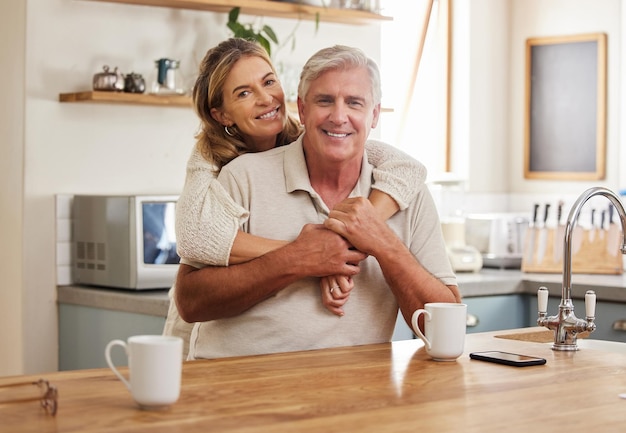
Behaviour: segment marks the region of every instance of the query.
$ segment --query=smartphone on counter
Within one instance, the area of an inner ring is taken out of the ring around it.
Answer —
[[[470,358],[472,359],[495,363],[512,366],[521,367],[538,365],[542,365],[546,364],[546,359],[542,358],[524,355],[498,351],[486,351],[484,352],[476,352],[470,353]]]

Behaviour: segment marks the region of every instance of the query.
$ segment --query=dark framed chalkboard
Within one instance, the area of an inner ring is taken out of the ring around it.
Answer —
[[[526,107],[525,142],[525,178],[535,179],[590,180],[604,179],[605,175],[606,141],[606,34],[599,33],[572,36],[529,38],[526,44]]]

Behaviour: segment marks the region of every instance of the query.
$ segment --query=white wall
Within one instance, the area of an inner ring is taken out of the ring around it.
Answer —
[[[181,59],[181,71],[192,80],[198,64],[208,48],[228,36],[225,14],[74,0],[12,0],[0,3],[0,57],[2,64],[0,75],[5,83],[4,103],[0,109],[0,143],[3,155],[0,161],[0,179],[4,185],[0,202],[0,234],[3,240],[0,273],[3,277],[0,299],[0,375],[51,371],[57,368],[57,322],[55,256],[55,195],[82,193],[177,193],[182,189],[186,161],[194,142],[193,136],[198,124],[192,109],[113,105],[58,103],[58,93],[91,90],[93,73],[102,71],[102,65],[117,66],[123,73],[136,72],[149,79],[155,60],[163,56]],[[359,46],[375,59],[380,57],[380,24],[347,27],[336,24],[321,23],[316,35],[313,22],[301,22],[294,52],[287,48],[278,53],[280,61],[292,63],[298,67],[317,49],[336,43]],[[282,37],[294,28],[295,20],[265,19]],[[253,22],[254,17],[242,17],[242,22]]]
[[[468,3],[470,7],[469,20],[469,56],[470,60],[469,71],[469,121],[469,146],[465,147],[467,153],[466,160],[470,189],[478,191],[503,192],[509,191],[509,183],[507,176],[510,170],[509,165],[511,150],[508,145],[507,110],[509,106],[510,84],[509,74],[510,70],[507,54],[509,43],[507,30],[510,26],[509,2],[486,0],[472,1]],[[488,151],[480,151],[482,146],[486,146]]]
[[[3,92],[3,102],[0,106],[0,184],[0,237],[4,248],[0,249],[0,273],[2,280],[0,287],[0,373],[22,373],[23,355],[22,330],[22,301],[23,269],[24,258],[22,244],[23,167],[24,107],[24,61],[26,6],[21,0],[9,0],[0,7],[0,76],[5,84]]]
[[[453,109],[453,139],[455,172],[468,173],[470,191],[475,193],[552,194],[579,194],[590,186],[601,185],[617,190],[620,185],[620,108],[621,104],[619,71],[622,56],[621,39],[622,8],[620,0],[512,0],[505,2],[498,0],[455,1]],[[525,41],[529,37],[571,35],[600,32],[608,34],[607,163],[607,175],[605,180],[595,182],[530,180],[524,179],[523,166],[524,157],[525,69]]]
[[[453,170],[468,179],[469,192],[466,200],[468,212],[503,211],[530,212],[533,203],[565,201],[565,210],[569,208],[580,194],[591,186],[605,186],[615,191],[624,186],[626,175],[620,164],[626,157],[625,152],[621,152],[623,137],[620,126],[621,105],[624,98],[621,94],[620,70],[624,49],[621,27],[625,13],[619,0],[475,0],[455,0],[454,5],[452,120]],[[525,43],[528,37],[570,35],[603,31],[608,35],[607,96],[607,178],[600,181],[553,181],[524,179]]]
[[[619,176],[620,134],[619,115],[621,102],[619,93],[621,53],[621,0],[513,0],[511,10],[512,24],[510,28],[509,60],[510,64],[511,90],[509,104],[509,138],[511,146],[511,156],[521,162],[510,167],[509,180],[512,191],[525,193],[545,191],[558,191],[564,193],[579,193],[591,186],[599,185],[614,189],[619,189]],[[523,179],[524,126],[525,51],[526,38],[533,37],[570,35],[600,32],[607,34],[607,78],[606,179],[602,181],[586,182],[531,181]]]

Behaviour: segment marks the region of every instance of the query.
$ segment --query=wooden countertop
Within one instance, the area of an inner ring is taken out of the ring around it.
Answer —
[[[429,360],[419,339],[383,344],[248,357],[186,362],[183,368],[181,400],[167,410],[150,412],[137,409],[123,384],[107,369],[60,372],[41,375],[59,389],[59,408],[56,417],[48,416],[35,402],[0,404],[0,431],[15,432],[150,432],[157,431],[204,432],[391,432],[518,432],[567,430],[571,432],[604,432],[623,431],[626,421],[626,401],[617,396],[626,392],[626,355],[587,349],[572,353],[551,351],[550,344],[495,337],[502,334],[535,333],[543,327],[467,335],[465,353],[455,362],[445,363]],[[482,350],[502,350],[547,358],[546,366],[517,368],[470,360],[469,352]],[[0,385],[39,379],[39,376],[0,377]]]

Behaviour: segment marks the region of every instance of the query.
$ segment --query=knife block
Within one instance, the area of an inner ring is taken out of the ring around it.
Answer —
[[[608,229],[585,229],[581,227],[575,227],[572,236],[572,273],[601,274],[622,274],[624,265],[620,248],[622,240],[622,234],[617,225],[611,224]],[[523,272],[544,273],[563,273],[564,237],[565,227],[561,225],[555,228],[530,227],[526,232],[521,268]]]

